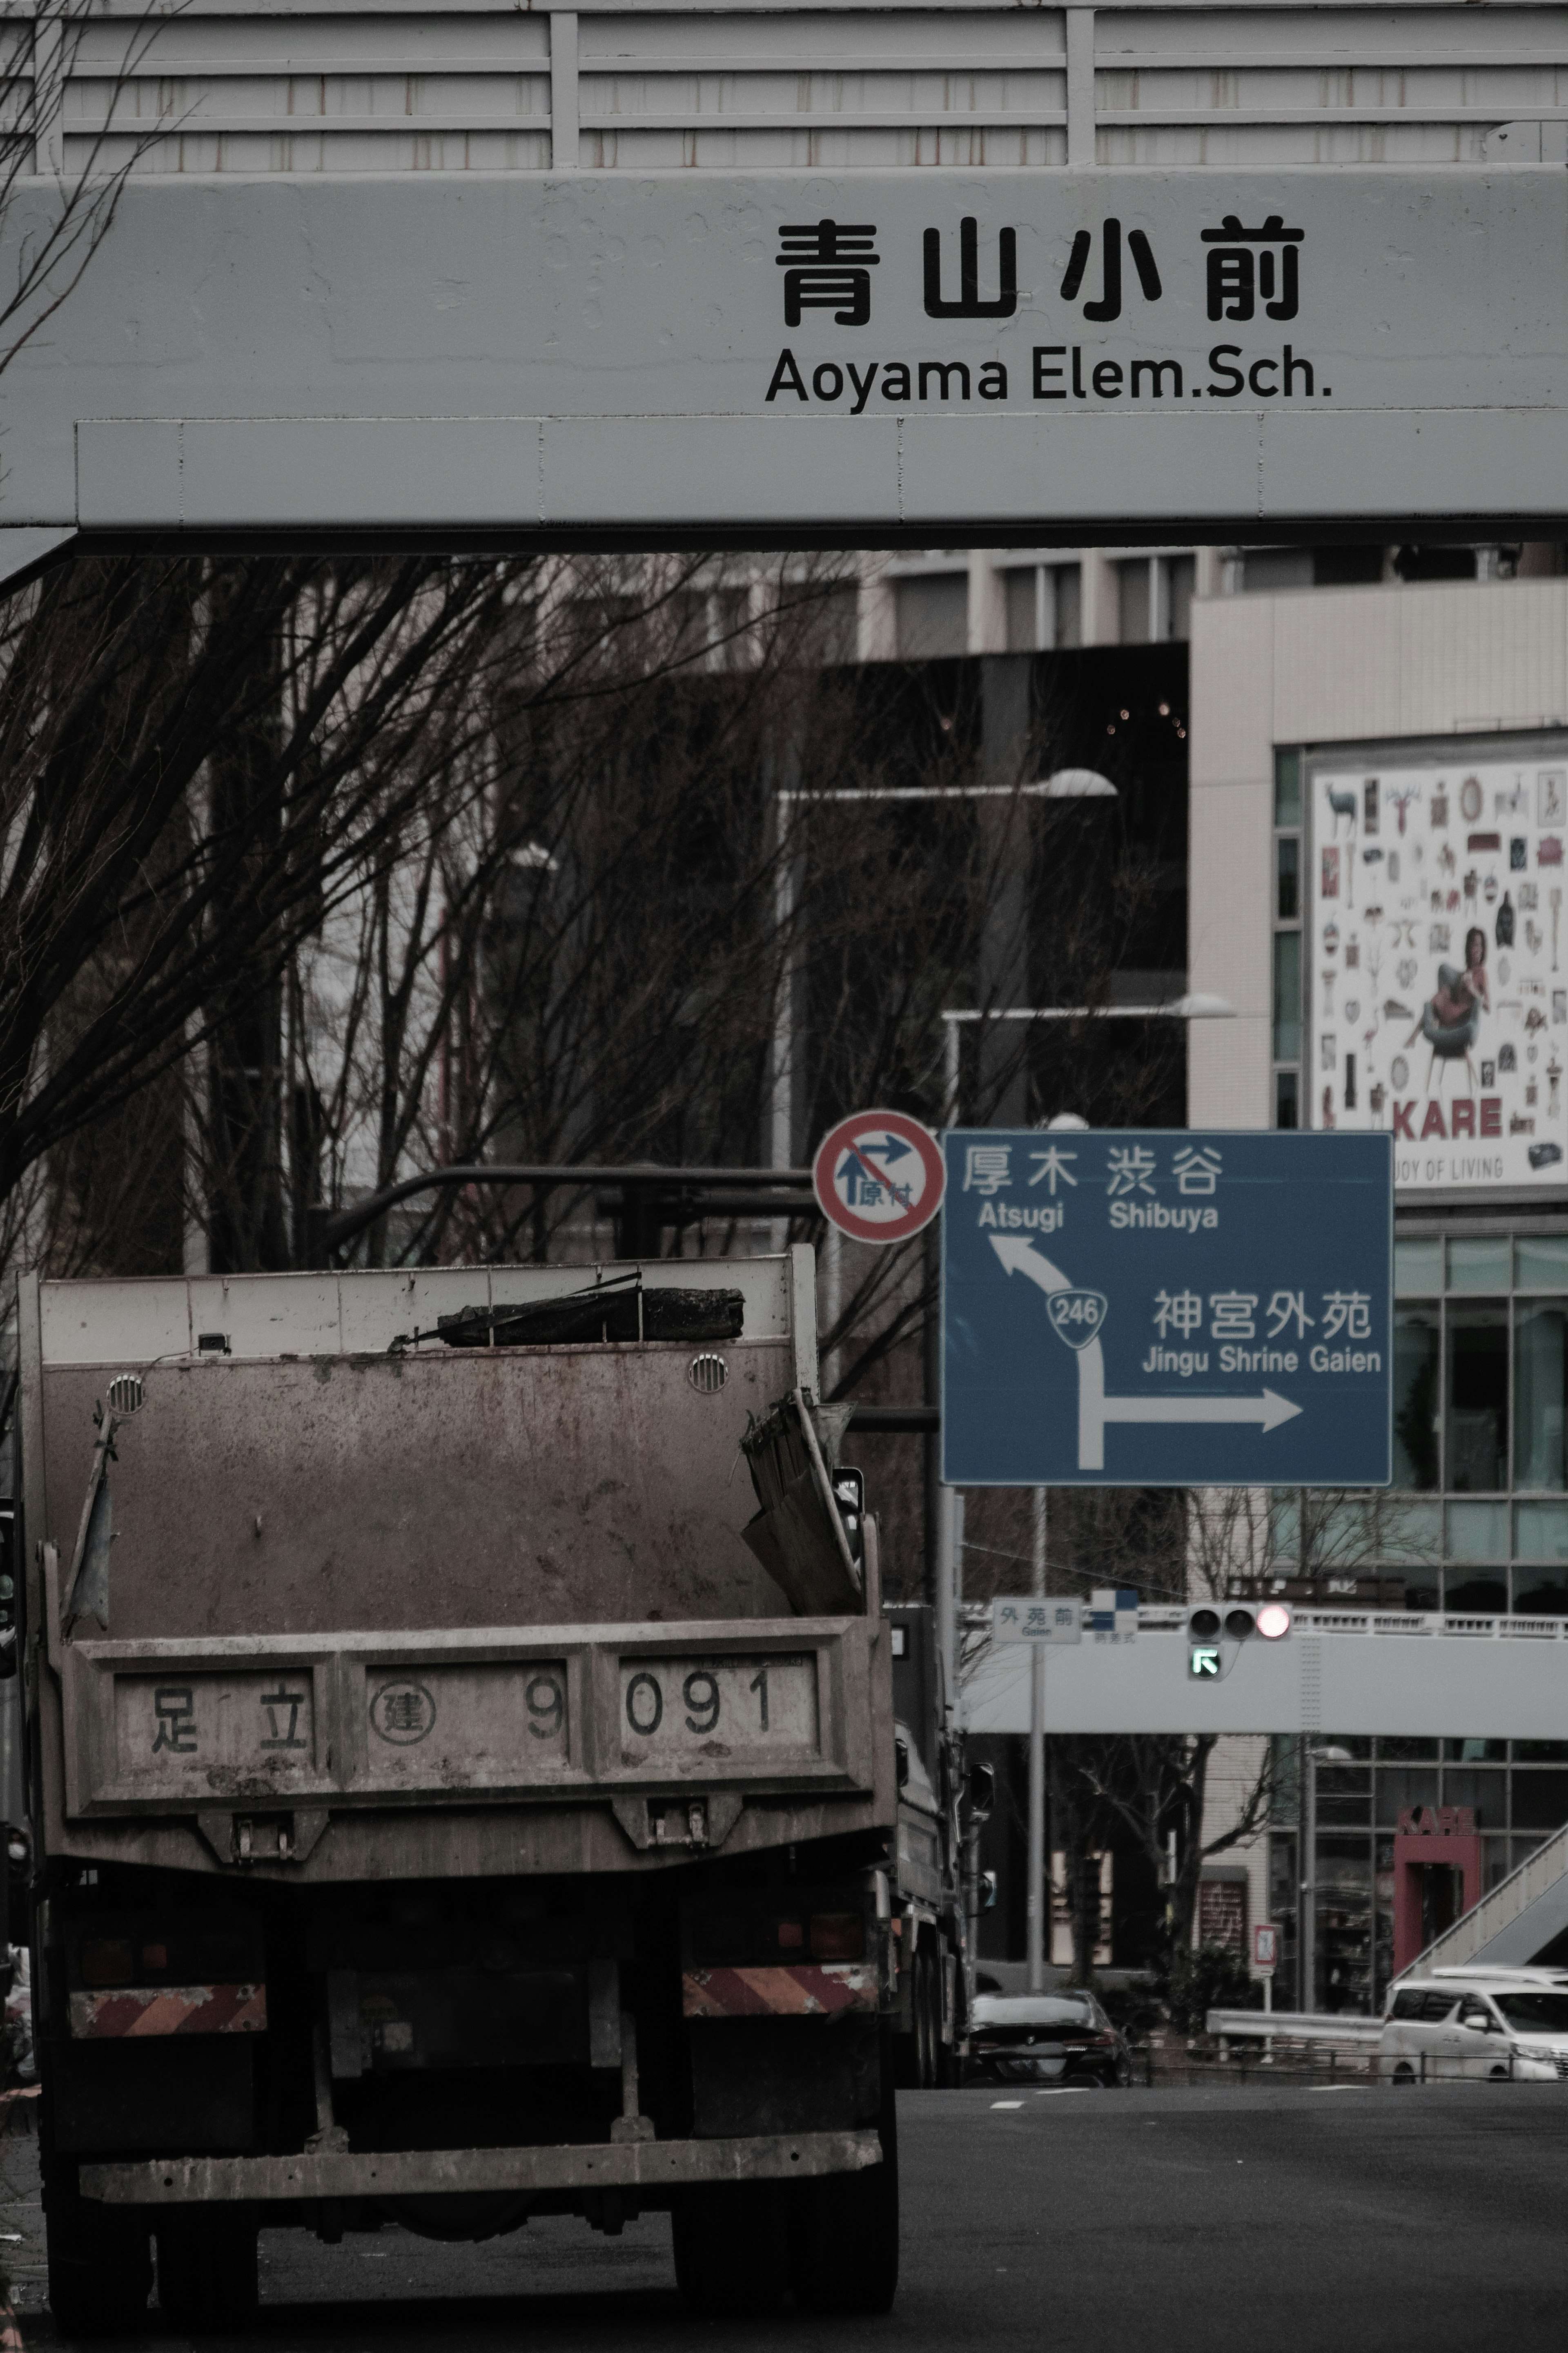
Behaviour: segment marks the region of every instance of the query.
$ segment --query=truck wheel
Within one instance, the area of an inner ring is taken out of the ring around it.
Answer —
[[[892,2306],[899,2277],[900,2234],[896,2116],[884,2041],[884,2101],[879,2127],[883,2161],[855,2175],[826,2176],[797,2185],[793,2194],[795,2202],[792,2276],[797,2303],[808,2310],[828,2314],[869,2316],[886,2314]]]
[[[247,2206],[225,2204],[184,2206],[161,2214],[156,2228],[159,2307],[169,2323],[193,2331],[241,2329],[249,2324],[258,2307],[258,2231],[254,2211]]]
[[[132,2210],[119,2210],[79,2197],[73,2163],[50,2157],[46,2158],[44,2195],[49,2304],[58,2337],[64,2338],[126,2335],[141,2327],[153,2279],[147,2223]]]
[[[930,1949],[922,1947],[917,1955],[913,1992],[917,2054],[917,2084],[923,2091],[936,2086],[940,2047],[940,1984]]]
[[[717,2185],[688,2191],[674,2208],[671,2220],[677,2284],[689,2311],[702,2317],[755,2316],[776,2313],[783,2300],[786,2265],[786,2186],[779,2182]]]

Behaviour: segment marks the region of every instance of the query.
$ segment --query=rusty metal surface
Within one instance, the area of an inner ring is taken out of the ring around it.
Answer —
[[[710,1624],[543,1629],[531,1641],[502,1627],[410,1634],[341,1633],[311,1645],[283,1636],[57,1644],[64,1691],[68,1810],[72,1812],[300,1808],[560,1796],[616,1788],[682,1797],[728,1786],[869,1788],[873,1775],[866,1708],[847,1702],[866,1682],[872,1629],[868,1620],[773,1620],[715,1630]]]
[[[690,1863],[692,1850],[653,1841],[641,1847],[626,1832],[610,1803],[444,1809],[425,1806],[333,1815],[325,1833],[299,1862],[260,1850],[246,1863],[237,1863],[226,1834],[215,1848],[199,1826],[212,1817],[67,1817],[56,1799],[45,1815],[45,1851],[98,1865],[118,1863],[297,1884],[661,1871]],[[726,1860],[813,1840],[888,1830],[893,1801],[879,1791],[826,1799],[810,1793],[749,1792],[721,1850]],[[222,1817],[227,1833],[235,1817]]]
[[[85,2164],[79,2168],[82,2195],[106,2203],[160,2206],[233,2200],[281,2201],[506,2190],[626,2188],[653,2191],[681,2184],[795,2179],[857,2171],[881,2161],[881,2141],[875,2131],[533,2147],[377,2153],[315,2152],[289,2157],[178,2158],[120,2164]]]
[[[265,1985],[239,1983],[70,1991],[68,2003],[68,2031],[73,2040],[96,2040],[264,2031],[268,2024]]]
[[[154,1365],[146,1371],[144,1408],[118,1432],[110,1599],[116,1637],[310,1634],[367,1625],[391,1630],[784,1615],[787,1606],[739,1535],[753,1506],[748,1480],[730,1477],[750,1411],[760,1413],[787,1387],[791,1356],[780,1342],[726,1344],[727,1382],[716,1395],[701,1395],[687,1378],[693,1348],[683,1343],[314,1358],[291,1362],[223,1360]],[[30,1518],[31,1536],[51,1535],[67,1554],[79,1521],[96,1436],[91,1413],[105,1387],[101,1367],[46,1367],[47,1524]]]
[[[501,1304],[582,1285],[581,1268],[20,1285],[24,1497],[27,1518],[26,1708],[38,1723],[43,1852],[92,1861],[307,1882],[650,1869],[889,1826],[893,1815],[887,1659],[879,1630],[874,1526],[867,1526],[867,1596],[858,1617],[795,1619],[739,1537],[753,1501],[738,1451],[748,1413],[816,1379],[812,1253],[710,1264],[703,1276],[743,1290],[746,1324],[717,1394],[693,1385],[686,1344],[389,1353],[390,1335],[426,1328],[476,1291]],[[139,1373],[147,1400],[117,1435],[111,1641],[61,1632],[61,1592],[94,1441],[92,1409],[116,1371]],[[763,1746],[757,1676],[765,1658],[778,1660]],[[698,1263],[660,1262],[648,1280],[691,1279]],[[208,1330],[229,1340],[231,1356],[192,1353]],[[651,1737],[652,1688],[665,1712]]]
[[[870,1963],[840,1965],[803,1963],[753,1967],[738,1966],[688,1968],[682,1978],[682,2014],[690,2019],[752,2017],[769,2015],[830,2019],[858,2010],[875,2013],[879,2008],[880,1988],[878,1969]]]

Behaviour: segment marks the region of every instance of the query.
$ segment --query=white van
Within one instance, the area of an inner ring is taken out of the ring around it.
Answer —
[[[1409,1975],[1392,1987],[1380,2041],[1380,2072],[1396,2084],[1460,2080],[1547,2081],[1568,2077],[1568,1970],[1543,1968],[1487,1968],[1478,1965]]]

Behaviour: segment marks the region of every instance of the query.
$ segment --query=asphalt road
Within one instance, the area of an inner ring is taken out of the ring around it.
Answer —
[[[327,2249],[297,2232],[264,2234],[258,2353],[400,2353],[449,2345],[458,2353],[586,2353],[704,2346],[716,2353],[811,2353],[864,2339],[900,2353],[1491,2353],[1559,2352],[1568,2326],[1568,2086],[1477,2086],[1039,2094],[1014,2088],[900,2098],[905,2255],[900,2297],[889,2319],[848,2324],[782,2316],[770,2323],[690,2324],[676,2301],[666,2221],[651,2216],[608,2242],[578,2223],[550,2218],[484,2247],[444,2246],[389,2230]],[[28,2342],[48,2343],[29,2144],[8,2143],[3,2157],[13,2195],[2,2211]],[[161,2330],[155,2311],[138,2347],[188,2349],[188,2341]]]

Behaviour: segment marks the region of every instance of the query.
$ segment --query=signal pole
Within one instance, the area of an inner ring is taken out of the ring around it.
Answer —
[[[1045,1686],[1047,1644],[1039,1641],[1031,1644],[1031,1705],[1028,1810],[1026,1941],[1028,1990],[1033,1994],[1044,1990],[1046,1873]],[[1047,1593],[1047,1492],[1043,1486],[1033,1489],[1033,1528],[1032,1591],[1037,1599]]]

